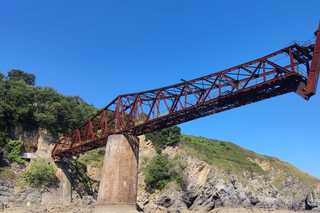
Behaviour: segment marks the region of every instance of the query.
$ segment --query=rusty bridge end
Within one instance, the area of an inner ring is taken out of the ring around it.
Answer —
[[[310,97],[316,93],[320,69],[320,21],[319,23],[318,29],[315,33],[316,39],[315,46],[312,59],[310,70],[308,74],[309,78],[308,79],[306,91],[306,96]]]

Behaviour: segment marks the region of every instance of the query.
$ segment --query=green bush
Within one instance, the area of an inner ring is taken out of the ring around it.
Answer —
[[[24,159],[22,159],[20,155],[21,153],[21,149],[23,145],[23,142],[21,141],[10,141],[7,146],[8,146],[9,155],[5,157],[11,162],[16,162],[21,164],[24,163]]]
[[[26,171],[24,175],[24,179],[30,186],[35,187],[45,187],[43,188],[49,187],[53,182],[57,181],[56,172],[54,168],[51,164],[47,164],[44,159],[41,159],[31,163],[30,168]]]
[[[167,146],[175,146],[180,142],[181,130],[179,127],[175,126],[174,126],[172,127],[171,127],[160,130],[147,134],[145,139],[148,140],[150,140],[154,146],[158,154],[161,154],[161,151]]]
[[[179,157],[176,157],[170,161],[167,155],[157,155],[151,160],[149,165],[146,167],[144,172],[145,178],[146,188],[150,191],[154,189],[162,189],[169,183],[173,181],[177,182],[181,188],[182,187],[183,187],[185,183],[185,177],[183,173],[184,166],[183,166],[179,160]]]

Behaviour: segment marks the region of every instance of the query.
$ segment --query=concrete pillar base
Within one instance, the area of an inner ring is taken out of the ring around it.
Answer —
[[[138,162],[139,140],[137,137],[126,135],[112,135],[108,137],[100,183],[97,202],[94,212],[96,213],[105,212],[136,212],[137,183],[138,177]]]
[[[138,213],[136,205],[114,205],[108,204],[110,205],[104,205],[102,206],[96,205],[94,209],[93,213]]]

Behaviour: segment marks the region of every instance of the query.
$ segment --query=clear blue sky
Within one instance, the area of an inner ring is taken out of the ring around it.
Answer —
[[[0,70],[5,73],[13,68],[36,74],[36,84],[40,86],[49,86],[66,95],[78,95],[88,102],[99,108],[104,107],[118,95],[152,89],[178,83],[181,78],[189,80],[225,69],[260,57],[282,48],[293,40],[303,41],[312,38],[320,19],[320,0],[299,1],[295,0],[260,1],[256,0],[203,1],[176,0],[146,1],[134,0],[127,1],[33,0],[0,0]],[[315,176],[320,178],[320,142],[319,138],[320,104],[320,89],[318,94],[307,101],[292,93],[189,122],[181,125],[182,133],[229,141],[260,154],[277,157]]]

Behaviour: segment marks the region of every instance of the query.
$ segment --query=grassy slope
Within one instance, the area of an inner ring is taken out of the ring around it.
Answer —
[[[276,158],[260,155],[229,142],[225,142],[217,140],[198,137],[187,135],[182,135],[180,144],[187,153],[200,159],[205,161],[215,167],[234,173],[241,172],[242,170],[246,170],[252,173],[256,173],[267,176],[269,171],[264,171],[258,164],[253,162],[257,160],[260,162],[264,162],[276,170],[281,170],[274,184],[277,186],[279,184],[288,177],[292,176],[299,179],[302,182],[308,186],[313,187],[317,184],[320,184],[320,180],[319,179],[300,170],[296,168],[290,164],[282,161]]]

